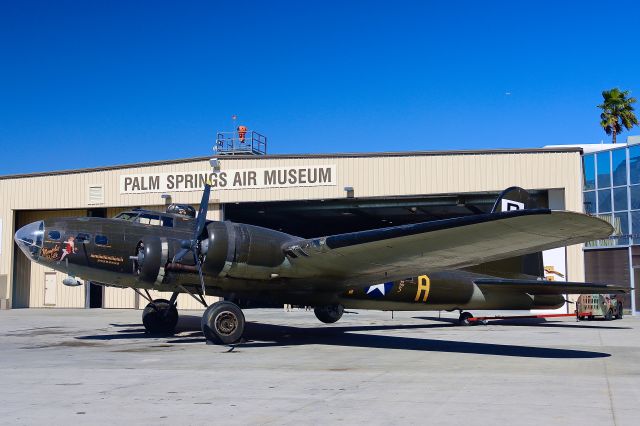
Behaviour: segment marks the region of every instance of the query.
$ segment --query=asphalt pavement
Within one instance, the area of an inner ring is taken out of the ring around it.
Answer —
[[[138,310],[114,310],[19,309],[0,312],[0,424],[262,424],[362,424],[513,425],[637,425],[640,414],[640,317],[626,317],[622,320],[578,322],[573,319],[492,321],[487,325],[461,327],[454,324],[457,315],[419,312],[381,312],[363,311],[346,315],[335,325],[320,324],[311,311],[246,310],[245,341],[233,347],[206,345],[200,330],[200,311],[182,311],[176,336],[152,337],[145,334]]]

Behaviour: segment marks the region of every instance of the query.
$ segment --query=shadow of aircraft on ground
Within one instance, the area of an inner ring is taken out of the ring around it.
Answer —
[[[369,334],[365,332],[379,332],[410,330],[443,329],[454,327],[448,320],[434,324],[338,326],[298,327],[250,322],[247,322],[242,342],[233,346],[239,349],[253,348],[315,345],[406,350],[430,352],[460,353],[531,358],[581,359],[609,357],[609,353],[567,349],[471,342],[464,341]],[[176,332],[178,336],[156,336],[145,333],[144,328],[125,328],[109,334],[80,336],[76,338],[83,340],[107,340],[130,339],[162,339],[164,343],[175,344],[204,343],[204,338],[200,330],[200,317],[185,315],[181,315]],[[558,323],[553,325],[559,327],[584,327],[573,324]],[[133,324],[110,324],[115,327],[129,327]],[[417,317],[421,319],[438,320],[438,318]],[[552,324],[536,324],[547,326]]]

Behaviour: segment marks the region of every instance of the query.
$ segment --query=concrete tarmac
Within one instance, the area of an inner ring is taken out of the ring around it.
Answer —
[[[247,310],[246,341],[234,348],[206,345],[199,329],[201,311],[182,311],[177,335],[169,337],[148,337],[141,324],[140,310],[60,310],[32,309],[0,311],[0,423],[7,424],[346,424],[529,425],[637,425],[640,414],[640,317],[626,317],[622,320],[579,322],[572,319],[495,321],[485,326],[458,327],[452,324],[457,315],[422,312],[386,312],[361,311],[345,315],[341,321],[329,326],[319,323],[311,311]]]

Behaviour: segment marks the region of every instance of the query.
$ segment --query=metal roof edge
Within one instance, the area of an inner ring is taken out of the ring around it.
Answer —
[[[150,167],[171,164],[188,163],[208,160],[215,157],[221,160],[271,159],[304,158],[352,158],[430,156],[463,155],[521,154],[532,153],[558,153],[583,152],[582,148],[576,147],[556,147],[552,148],[530,148],[508,149],[466,150],[426,151],[371,152],[300,154],[272,154],[256,156],[252,155],[215,155],[169,160],[146,162],[78,169],[73,169],[0,176],[0,180],[4,180],[57,175],[88,173],[133,168]]]

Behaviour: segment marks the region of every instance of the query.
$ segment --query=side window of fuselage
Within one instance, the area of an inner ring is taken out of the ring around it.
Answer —
[[[173,218],[169,217],[164,217],[164,216],[160,219],[162,219],[162,226],[165,227],[173,227]]]
[[[95,244],[101,246],[107,246],[109,243],[108,239],[106,236],[102,235],[96,235],[95,238]]]
[[[89,234],[85,233],[78,233],[75,239],[75,243],[81,244],[90,242],[91,238],[91,237]]]
[[[50,240],[52,240],[56,241],[60,240],[61,235],[59,231],[55,230],[50,230],[47,235]]]

